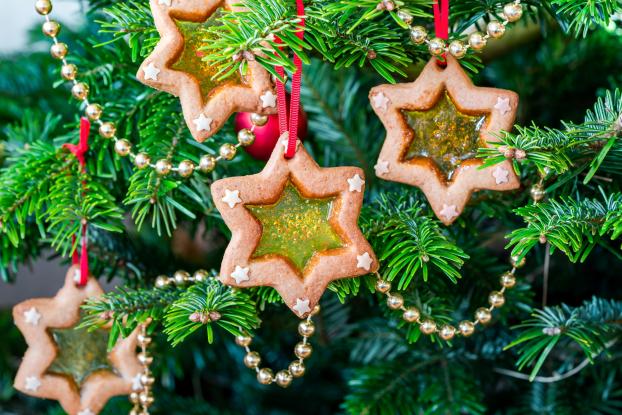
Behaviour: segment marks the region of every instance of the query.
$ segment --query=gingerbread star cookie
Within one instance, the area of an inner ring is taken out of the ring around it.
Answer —
[[[267,114],[276,112],[276,99],[270,75],[257,61],[249,61],[247,73],[243,76],[237,71],[222,81],[212,79],[217,70],[213,64],[203,60],[204,54],[200,49],[209,39],[210,34],[206,32],[205,28],[215,23],[221,8],[232,9],[233,0],[149,0],[155,24],[161,38],[155,49],[143,62],[136,76],[143,83],[156,89],[164,91],[179,97],[186,122],[194,138],[202,142],[217,132],[234,112],[249,112]]]
[[[264,170],[256,175],[227,178],[215,182],[210,189],[216,206],[232,232],[232,238],[223,258],[220,277],[223,283],[238,287],[272,286],[276,289],[290,308],[301,318],[306,316],[316,305],[329,283],[334,280],[368,274],[378,269],[378,262],[371,247],[362,234],[357,223],[362,204],[365,183],[363,170],[353,167],[320,168],[300,143],[295,156],[291,160],[284,157],[287,140],[287,133],[280,138],[283,145],[277,145]]]
[[[103,295],[103,290],[92,276],[85,287],[78,287],[75,281],[79,279],[79,267],[74,266],[69,269],[64,286],[54,298],[31,299],[16,305],[13,310],[15,323],[24,336],[29,347],[20,366],[14,382],[17,390],[34,397],[57,400],[69,415],[94,415],[99,413],[110,398],[119,395],[127,395],[143,387],[135,380],[140,379],[142,368],[137,357],[137,330],[125,339],[120,339],[112,351],[107,351],[109,331],[105,328],[92,331],[84,329],[75,329],[80,320],[80,307],[86,299]]]
[[[516,189],[521,185],[509,160],[492,167],[481,168],[483,162],[475,157],[478,148],[491,146],[491,142],[499,141],[498,133],[513,127],[518,104],[518,95],[512,91],[475,86],[455,58],[447,55],[447,66],[443,69],[433,57],[418,78],[412,83],[377,86],[370,91],[370,103],[387,130],[387,136],[375,168],[378,177],[419,187],[424,193],[437,217],[448,226],[461,214],[473,191],[485,189],[501,191]]]

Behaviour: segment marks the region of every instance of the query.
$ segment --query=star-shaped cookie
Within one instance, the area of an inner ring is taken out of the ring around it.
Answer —
[[[461,214],[473,191],[485,189],[501,191],[516,189],[521,185],[509,160],[493,167],[481,168],[482,161],[474,157],[478,147],[489,147],[491,142],[499,141],[498,132],[512,129],[518,105],[518,95],[512,91],[475,86],[455,58],[447,55],[447,66],[443,69],[433,57],[415,82],[395,85],[383,85],[373,88],[370,93],[370,103],[387,130],[387,137],[380,154],[376,170],[378,177],[419,187],[424,193],[437,217],[448,226]]]
[[[111,352],[107,352],[108,331],[104,328],[91,332],[81,329],[73,330],[80,320],[80,307],[86,299],[102,295],[103,291],[95,279],[90,277],[86,286],[78,288],[73,280],[80,267],[72,266],[67,274],[64,286],[54,298],[44,298],[27,300],[15,306],[13,312],[15,323],[24,336],[29,347],[20,366],[14,382],[15,388],[28,395],[40,398],[57,400],[69,415],[98,414],[110,398],[120,395],[128,395],[132,392],[133,378],[142,372],[142,367],[137,357],[137,330],[126,338],[120,340]]]
[[[211,63],[203,61],[204,53],[198,49],[210,39],[203,28],[213,22],[221,8],[233,9],[234,0],[149,0],[155,24],[161,38],[154,50],[144,61],[138,71],[137,78],[143,83],[156,89],[164,91],[179,97],[186,122],[194,138],[202,142],[217,132],[234,112],[249,112],[267,114],[276,112],[276,101],[271,98],[275,96],[270,75],[257,61],[249,61],[247,73],[243,76],[237,72],[222,81],[212,80],[216,70]]]
[[[211,187],[212,196],[218,209],[232,232],[232,238],[223,258],[220,276],[222,283],[238,287],[272,286],[278,291],[290,309],[300,317],[304,317],[315,307],[327,286],[333,280],[367,274],[378,269],[378,262],[371,247],[362,234],[357,224],[363,200],[364,174],[361,169],[353,167],[320,168],[306,151],[303,145],[299,145],[295,157],[286,160],[283,146],[277,145],[264,170],[254,175],[217,180]],[[237,197],[232,203],[232,194]],[[280,140],[287,139],[287,133]]]

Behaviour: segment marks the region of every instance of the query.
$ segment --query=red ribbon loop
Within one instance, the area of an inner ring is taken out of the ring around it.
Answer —
[[[292,81],[291,99],[288,118],[288,111],[285,87],[284,83],[277,79],[276,85],[277,89],[278,114],[279,118],[279,126],[281,135],[289,131],[288,145],[285,154],[285,158],[293,158],[296,151],[296,145],[298,137],[298,127],[300,104],[300,92],[303,67],[301,58],[295,52],[293,61],[296,68]],[[299,25],[300,29],[296,34],[299,39],[304,39],[305,20],[303,0],[296,0],[297,14],[300,19]],[[275,69],[277,73],[281,78],[286,78],[283,66],[276,66]],[[282,43],[280,38],[276,37],[276,43]]]
[[[80,277],[77,283],[80,286],[85,286],[88,281],[89,271],[88,250],[87,224],[85,220],[81,225],[81,250],[79,255],[77,249],[73,252],[72,261],[73,265],[80,265]],[[63,147],[69,150],[79,161],[82,171],[86,171],[86,153],[88,152],[89,146],[88,142],[90,133],[91,123],[87,118],[83,117],[82,116],[80,126],[80,140],[78,145],[68,143],[63,145]],[[74,246],[76,241],[75,235],[72,239]]]
[[[433,8],[434,8],[435,36],[441,39],[448,40],[449,36],[449,0],[435,0]],[[443,60],[438,59],[438,63],[442,66],[446,66],[446,59],[445,61],[446,54],[442,54]]]

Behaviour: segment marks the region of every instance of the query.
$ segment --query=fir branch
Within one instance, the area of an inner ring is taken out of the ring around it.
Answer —
[[[419,273],[426,282],[432,269],[446,276],[451,282],[456,283],[461,276],[460,269],[468,257],[465,252],[456,245],[448,240],[442,233],[438,222],[429,218],[423,211],[423,205],[408,196],[382,195],[378,202],[364,213],[362,227],[374,247],[379,259],[386,269],[385,276],[390,282],[399,277],[398,289],[403,290],[409,287]]]
[[[604,27],[608,26],[611,21],[613,16],[622,12],[622,5],[619,0],[551,0],[551,4],[556,8],[556,13],[568,22],[568,31],[574,31],[576,37],[586,36],[590,28],[596,25]]]
[[[535,310],[530,319],[517,326],[521,331],[518,337],[505,348],[516,348],[520,357],[516,364],[520,371],[527,366],[533,366],[529,379],[533,380],[549,357],[556,348],[563,348],[568,351],[569,343],[576,344],[591,363],[597,356],[607,349],[606,341],[614,338],[619,330],[622,319],[622,302],[594,298],[579,307],[573,307],[563,304],[557,307],[548,307],[542,310]]]
[[[523,257],[539,243],[544,240],[567,255],[572,262],[584,261],[596,245],[604,243],[601,237],[611,232],[613,240],[619,236],[620,218],[622,214],[622,194],[615,193],[601,201],[594,199],[583,199],[577,200],[563,197],[558,199],[519,208],[515,211],[526,222],[527,226],[523,228],[519,228],[510,233],[508,246],[512,248],[512,254]]]
[[[241,335],[250,331],[259,325],[259,320],[256,313],[256,305],[246,293],[226,287],[216,280],[211,279],[206,282],[197,284],[191,287],[182,294],[179,299],[172,303],[166,312],[164,333],[168,335],[168,340],[173,346],[177,346],[193,333],[205,325],[208,342],[212,344],[214,337],[213,326],[217,326],[234,335]]]

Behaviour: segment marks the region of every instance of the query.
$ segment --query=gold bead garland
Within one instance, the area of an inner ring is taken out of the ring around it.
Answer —
[[[150,370],[150,366],[153,361],[153,357],[149,355],[148,350],[149,346],[152,342],[152,338],[148,334],[147,329],[152,320],[148,320],[140,325],[140,331],[138,335],[138,343],[141,351],[138,355],[138,359],[143,367],[143,371],[140,375],[140,383],[141,387],[140,391],[131,392],[130,401],[133,405],[130,415],[149,415],[149,409],[154,402],[154,398],[152,389],[155,379]]]
[[[175,171],[182,177],[186,178],[192,176],[196,170],[205,173],[211,173],[215,168],[217,163],[223,160],[233,160],[239,148],[251,145],[255,139],[254,131],[256,126],[263,126],[268,120],[266,116],[255,114],[251,115],[252,129],[245,129],[242,135],[238,134],[238,143],[234,145],[227,143],[223,144],[219,150],[219,155],[215,157],[208,154],[202,155],[198,166],[188,159],[183,161],[177,166],[173,166],[168,160],[160,160],[153,163],[151,157],[144,153],[135,154],[132,150],[132,145],[127,139],[121,139],[116,136],[116,127],[114,123],[107,121],[102,121],[103,109],[101,105],[89,102],[89,87],[87,83],[77,81],[78,70],[76,65],[68,63],[66,59],[69,49],[65,43],[59,42],[57,37],[62,26],[57,22],[50,19],[49,15],[53,8],[51,0],[36,0],[35,5],[36,11],[45,18],[42,28],[43,33],[52,39],[53,43],[50,49],[51,56],[61,61],[61,77],[65,80],[72,83],[71,93],[75,99],[85,103],[85,115],[99,126],[99,133],[102,138],[113,140],[115,152],[121,157],[130,157],[138,169],[153,168],[160,176],[165,176]]]
[[[247,335],[236,336],[235,343],[246,350],[246,354],[243,360],[244,364],[250,369],[255,370],[257,374],[257,381],[264,385],[269,385],[275,383],[282,388],[286,388],[290,386],[294,378],[299,378],[304,376],[306,368],[303,361],[311,356],[313,349],[308,339],[315,333],[315,327],[312,318],[320,312],[320,307],[318,304],[312,311],[308,317],[300,322],[298,328],[298,332],[302,339],[294,348],[294,352],[297,358],[285,369],[281,370],[275,374],[271,368],[260,368],[262,360],[260,354],[250,349],[252,342],[252,337]]]
[[[480,307],[475,312],[473,321],[465,320],[458,323],[457,327],[449,324],[445,324],[439,327],[435,321],[429,318],[422,318],[421,312],[417,308],[404,305],[404,299],[400,294],[391,292],[391,283],[383,279],[380,274],[376,272],[377,280],[375,289],[386,296],[387,305],[390,309],[402,311],[402,319],[408,323],[418,324],[421,332],[427,335],[437,334],[443,339],[447,341],[453,339],[457,334],[467,338],[473,334],[477,325],[480,324],[484,325],[490,322],[492,318],[492,311],[505,305],[505,292],[516,285],[515,271],[525,265],[525,258],[512,257],[511,261],[512,269],[501,276],[500,281],[501,288],[490,293],[488,299],[489,303],[489,307]]]
[[[426,44],[430,53],[434,56],[440,56],[445,53],[449,53],[457,59],[461,59],[466,56],[468,49],[481,50],[486,46],[487,42],[490,38],[497,39],[501,38],[505,33],[508,24],[518,21],[523,15],[521,0],[516,0],[503,6],[501,14],[505,20],[500,21],[496,20],[491,21],[487,24],[486,33],[476,32],[470,34],[466,41],[462,40],[453,40],[448,44],[444,39],[436,38],[430,38],[426,29],[421,26],[411,26],[414,17],[404,11],[398,10],[397,15],[409,28],[411,41],[418,45]]]
[[[298,332],[302,339],[294,348],[294,352],[297,358],[285,369],[281,370],[275,374],[272,369],[260,367],[262,360],[259,353],[250,349],[253,340],[251,336],[247,335],[236,336],[235,341],[237,345],[244,348],[246,352],[243,361],[245,366],[256,371],[258,383],[269,385],[274,383],[283,388],[289,387],[294,378],[302,377],[305,372],[304,360],[311,356],[313,349],[308,340],[315,334],[315,327],[312,318],[320,312],[320,308],[318,304],[308,316],[299,323]],[[162,289],[172,286],[180,287],[192,283],[199,283],[208,279],[210,275],[206,270],[198,270],[193,275],[180,269],[171,277],[163,275],[156,278],[155,287]],[[212,312],[207,315],[199,315],[195,313],[190,316],[190,320],[205,323],[218,320],[222,316],[217,312]]]

